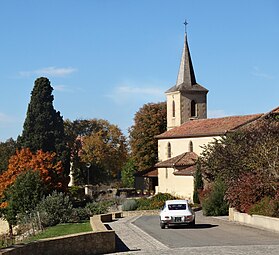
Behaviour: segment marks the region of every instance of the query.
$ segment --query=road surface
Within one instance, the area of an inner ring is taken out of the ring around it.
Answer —
[[[159,216],[140,216],[123,218],[108,225],[115,230],[117,237],[117,247],[118,251],[114,254],[133,254],[168,255],[172,254],[179,255],[204,255],[202,254],[211,255],[265,255],[279,255],[279,233],[272,232],[241,225],[233,222],[229,222],[226,218],[222,218],[204,217],[201,212],[197,212],[196,227],[181,227],[161,229],[159,225]]]

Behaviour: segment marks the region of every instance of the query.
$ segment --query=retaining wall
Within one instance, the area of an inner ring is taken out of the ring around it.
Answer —
[[[236,210],[233,208],[229,208],[229,220],[231,221],[235,221],[240,223],[247,224],[252,226],[269,230],[274,231],[279,233],[279,218],[276,218],[258,215],[250,215],[245,213],[241,213]]]
[[[93,230],[92,232],[81,233],[77,234],[63,236],[54,238],[44,239],[34,242],[28,244],[16,245],[12,247],[3,249],[0,250],[0,255],[44,255],[54,255],[61,254],[74,255],[78,255],[82,254],[85,255],[102,254],[115,252],[115,231],[107,229],[102,222],[107,222],[112,221],[113,218],[117,218],[121,217],[121,213],[115,213],[113,214],[109,214],[97,215],[90,218],[90,223]]]

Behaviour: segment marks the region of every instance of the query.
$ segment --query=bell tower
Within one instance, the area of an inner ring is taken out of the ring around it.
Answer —
[[[186,27],[187,23],[185,20],[185,29],[184,44],[178,75],[177,80],[175,85],[165,92],[167,99],[167,128],[168,130],[178,126],[191,119],[202,119],[207,118],[207,96],[208,90],[196,82],[196,80],[188,44],[187,38]]]

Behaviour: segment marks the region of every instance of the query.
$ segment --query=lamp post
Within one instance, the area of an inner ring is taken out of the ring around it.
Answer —
[[[86,162],[87,172],[87,185],[89,185],[89,176],[90,170],[89,172],[91,165],[92,164],[88,162],[87,164]]]

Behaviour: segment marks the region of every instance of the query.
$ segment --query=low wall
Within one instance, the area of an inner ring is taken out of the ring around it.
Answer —
[[[258,215],[250,215],[245,213],[241,213],[234,209],[235,208],[230,208],[229,211],[229,219],[230,221],[234,221],[245,224],[251,225],[255,227],[262,228],[269,230],[274,231],[279,233],[279,218],[276,218]]]
[[[139,216],[146,215],[158,215],[159,217],[160,210],[138,210],[140,211],[134,210],[136,211],[123,211],[122,213],[124,218],[125,217]]]
[[[97,215],[90,218],[90,223],[93,230],[92,232],[88,232],[70,235],[63,236],[54,238],[44,239],[34,242],[28,244],[16,245],[12,247],[3,249],[0,250],[0,255],[39,255],[54,255],[61,254],[74,255],[78,255],[82,254],[85,255],[102,254],[115,252],[115,231],[107,229],[102,222],[103,219],[105,222],[112,221],[113,218],[118,218],[123,215],[120,213],[116,213],[110,214]]]

